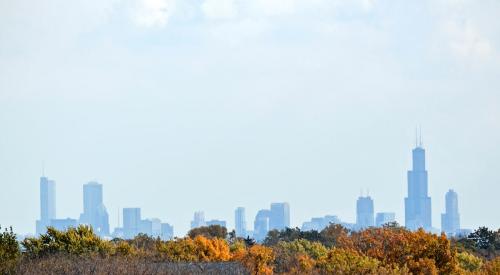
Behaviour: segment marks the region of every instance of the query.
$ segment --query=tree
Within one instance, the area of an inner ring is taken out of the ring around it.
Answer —
[[[468,238],[474,241],[476,248],[488,250],[492,248],[494,248],[495,242],[495,233],[487,228],[488,227],[479,227],[479,228],[469,235]]]
[[[219,225],[211,225],[209,226],[204,226],[191,229],[188,233],[188,236],[193,239],[197,236],[203,236],[207,238],[217,238],[224,239],[228,236],[227,230],[226,228]]]
[[[17,242],[16,235],[12,230],[12,226],[9,229],[5,228],[5,230],[0,233],[0,274],[8,274],[13,272],[14,267],[15,267],[20,256],[20,252],[19,243]],[[0,230],[1,232],[1,225]]]

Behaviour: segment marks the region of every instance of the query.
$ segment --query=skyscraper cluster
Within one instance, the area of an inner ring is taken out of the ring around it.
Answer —
[[[56,183],[43,175],[40,179],[40,219],[36,221],[36,233],[41,234],[45,232],[47,227],[51,226],[62,230],[82,224],[90,225],[97,234],[104,237],[111,236],[129,239],[141,233],[167,240],[174,237],[173,226],[156,218],[148,219],[141,218],[141,208],[123,208],[123,226],[115,228],[114,232],[110,234],[109,216],[103,201],[103,184],[93,181],[83,185],[83,212],[78,220],[69,218],[63,219],[56,219]],[[428,193],[428,175],[425,163],[425,152],[420,138],[412,152],[412,169],[407,172],[407,196],[404,200],[405,210],[405,227],[412,231],[421,228],[427,231],[436,231],[432,226],[431,198]],[[239,237],[252,237],[258,241],[264,240],[270,230],[283,230],[290,227],[290,205],[286,202],[271,203],[269,209],[262,209],[257,212],[253,225],[253,231],[247,228],[245,207],[236,207],[234,214],[235,234]],[[327,215],[323,217],[314,217],[302,224],[302,231],[313,230],[320,231],[331,224],[340,224],[351,230],[360,230],[375,226],[379,227],[396,221],[394,212],[383,212],[375,213],[375,207],[373,197],[360,195],[356,202],[356,224],[342,222],[336,215]],[[458,208],[458,196],[456,192],[450,189],[446,194],[445,212],[441,216],[441,231],[450,236],[460,235],[467,231],[460,228],[460,218]],[[191,228],[215,225],[227,227],[226,221],[215,219],[206,221],[204,211],[196,211],[190,224]]]
[[[40,219],[36,221],[36,235],[44,234],[49,226],[53,227],[59,230],[65,230],[71,227],[76,227],[80,224],[91,226],[95,233],[102,237],[109,237],[132,238],[140,233],[164,239],[169,239],[173,238],[173,227],[167,223],[163,223],[158,219],[141,219],[141,215],[140,208],[123,208],[123,227],[117,227],[112,234],[110,234],[109,217],[107,210],[103,202],[103,185],[97,182],[93,181],[83,185],[83,212],[78,220],[69,218],[61,219],[56,219],[56,201],[55,182],[44,176],[40,178]]]

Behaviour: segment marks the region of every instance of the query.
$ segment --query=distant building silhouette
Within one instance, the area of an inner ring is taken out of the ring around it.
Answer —
[[[124,208],[123,211],[123,234],[125,239],[129,239],[133,238],[140,232],[141,222],[141,209],[139,208]]]
[[[445,213],[441,215],[441,226],[442,232],[445,232],[449,236],[455,236],[460,234],[460,218],[458,210],[458,195],[454,190],[450,189],[445,196]]]
[[[374,204],[372,198],[369,196],[365,196],[367,197],[360,196],[357,201],[356,214],[357,212],[356,219],[356,225],[359,229],[363,229],[365,228],[374,226]]]
[[[264,209],[263,210],[259,210],[255,218],[254,224],[254,228],[253,237],[256,241],[260,241],[264,240],[269,230],[269,224],[270,210]]]
[[[222,220],[218,220],[214,219],[212,220],[210,220],[206,222],[206,226],[217,225],[221,226],[222,227],[226,227],[226,221]]]
[[[50,226],[51,226],[58,230],[63,231],[64,231],[70,228],[76,228],[78,225],[78,221],[75,219],[67,218],[65,219],[52,219],[50,222]]]
[[[289,227],[290,227],[290,213],[289,204],[285,202],[281,203],[272,203],[271,205],[269,219],[269,230],[275,230],[273,229],[282,230]]]
[[[206,226],[204,212],[202,211],[198,211],[194,213],[193,221],[191,221],[191,229],[203,226]]]
[[[408,171],[408,195],[405,199],[405,225],[408,229],[413,230],[420,228],[422,228],[428,231],[432,230],[431,207],[431,199],[428,195],[428,175],[425,166],[425,151],[422,147],[421,139],[417,144],[416,148],[413,149],[412,156],[413,165],[412,170]]]
[[[336,216],[328,215],[324,217],[315,217],[313,218],[309,221],[303,223],[301,229],[303,231],[312,231],[310,230],[320,231],[322,230],[331,224],[340,224],[341,222],[339,218]]]
[[[80,216],[80,223],[85,224],[91,225],[95,233],[101,236],[108,236],[110,232],[109,231],[109,216],[107,212],[106,208],[103,203],[103,185],[96,182],[90,182],[83,185],[83,204],[84,208],[83,212]]]
[[[245,212],[245,208],[243,207],[237,207],[235,211],[235,232],[237,237],[245,237],[247,236]]]
[[[40,179],[40,220],[36,220],[36,234],[38,235],[46,233],[46,228],[50,225],[50,221],[56,218],[56,198],[55,181],[51,180],[44,176],[43,175]]]
[[[386,224],[388,223],[395,222],[395,213],[393,212],[381,212],[376,214],[376,222],[375,222],[377,227],[381,227]]]
[[[161,226],[161,234],[160,238],[163,240],[169,240],[173,239],[174,233],[174,227],[167,223],[162,223]]]

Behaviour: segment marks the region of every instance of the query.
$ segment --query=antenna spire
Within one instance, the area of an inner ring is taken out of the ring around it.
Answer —
[[[422,130],[420,125],[419,143],[420,147],[423,147],[422,134]]]
[[[42,177],[45,177],[45,165],[43,160],[42,163]]]

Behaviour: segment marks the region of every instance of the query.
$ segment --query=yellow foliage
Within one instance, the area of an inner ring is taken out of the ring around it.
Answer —
[[[194,240],[190,238],[179,239],[159,244],[158,251],[169,260],[176,261],[204,261],[208,262],[213,261],[227,261],[231,259],[231,256],[228,244],[225,240],[216,238],[211,239],[201,236],[197,236]]]
[[[247,252],[242,259],[242,262],[247,269],[253,274],[273,274],[273,268],[274,254],[271,248],[260,245],[252,245],[247,251]]]

